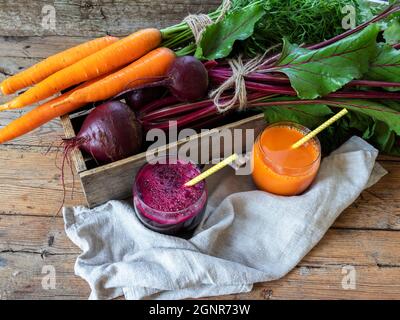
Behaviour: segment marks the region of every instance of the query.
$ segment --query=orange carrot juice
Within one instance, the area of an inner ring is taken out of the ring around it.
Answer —
[[[253,179],[258,188],[265,191],[279,195],[290,196],[301,194],[310,186],[316,176],[320,165],[321,155],[321,149],[319,141],[316,137],[300,147],[296,149],[290,148],[294,143],[298,141],[311,131],[299,124],[288,122],[283,122],[270,125],[260,134],[255,143],[253,149]]]

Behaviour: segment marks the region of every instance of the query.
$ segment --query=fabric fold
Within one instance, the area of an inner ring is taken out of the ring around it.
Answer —
[[[247,292],[251,290],[254,283],[275,280],[284,276],[297,265],[306,254],[316,245],[343,210],[356,200],[363,190],[377,182],[387,172],[375,161],[379,152],[361,138],[353,137],[341,147],[323,160],[316,181],[302,196],[282,197],[255,190],[250,176],[236,176],[231,168],[226,168],[208,179],[209,200],[205,217],[191,239],[187,240],[155,233],[143,226],[137,218],[130,201],[112,201],[92,210],[82,207],[64,209],[65,228],[68,236],[82,251],[75,264],[75,273],[87,281],[92,291],[90,299],[111,299],[123,294],[128,299],[174,299],[193,298]]]

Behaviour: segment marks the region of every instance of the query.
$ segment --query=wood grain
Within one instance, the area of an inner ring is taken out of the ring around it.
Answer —
[[[400,267],[400,233],[386,230],[366,230],[334,229],[329,230],[318,246],[311,251],[298,265],[303,266],[350,265],[356,266]],[[14,252],[23,251],[28,253],[53,255],[70,254],[78,255],[81,251],[67,237],[63,229],[63,221],[61,217],[54,218],[50,217],[20,216],[0,216],[1,220],[0,231],[0,252]],[[26,234],[24,238],[19,237],[22,233]]]
[[[397,299],[400,293],[400,284],[398,280],[400,273],[400,234],[387,231],[330,230],[319,245],[287,276],[280,280],[262,284],[257,284],[251,293],[227,297],[234,299],[341,299],[345,298],[350,299],[360,298]],[[42,230],[36,233],[41,237],[32,236],[20,243],[9,243],[10,236],[18,235],[19,229],[33,222],[33,217],[19,217],[19,221],[13,217],[4,229],[7,233],[14,229],[11,234],[0,236],[0,281],[3,285],[0,293],[3,298],[39,298],[43,299],[54,298],[87,298],[89,291],[85,282],[73,275],[73,263],[78,253],[63,233],[56,234],[54,241],[51,246],[42,240],[48,239],[48,231],[46,227],[39,227],[51,223],[48,218],[42,217],[38,218],[43,224],[33,225],[29,231]],[[46,265],[53,265],[56,271],[57,281],[56,289],[51,291],[43,290],[41,283],[43,277],[42,268]],[[342,270],[345,265],[356,269],[356,290],[346,290],[341,286],[344,275]]]
[[[35,254],[52,255],[56,254],[60,255],[64,254],[79,255],[80,249],[69,240],[64,231],[64,223],[61,216],[53,217],[44,217],[12,215],[8,216],[0,215],[0,252],[23,252]],[[26,236],[21,237],[21,233]]]
[[[298,266],[283,279],[263,284],[256,284],[252,293],[213,298],[211,299],[252,299],[263,300],[286,299],[398,299],[400,288],[397,281],[400,274],[400,268],[374,267],[368,267],[356,266],[357,281],[355,290],[344,290],[341,285],[343,277],[341,265],[319,267]],[[34,255],[18,252],[2,254],[2,259],[7,262],[7,266],[0,269],[0,280],[3,285],[0,290],[0,299],[18,299],[22,296],[26,299],[87,299],[90,291],[85,281],[73,275],[73,259],[69,256],[54,255],[43,258],[39,255]],[[56,288],[52,290],[44,290],[41,285],[43,279],[42,268],[47,265],[56,265]],[[29,265],[25,262],[29,260]]]
[[[92,37],[84,37],[80,36],[76,37],[52,36],[44,37],[35,36],[27,37],[20,37],[4,36],[0,36],[0,55],[3,61],[0,65],[6,66],[5,70],[7,74],[13,72],[15,65],[18,69],[32,65],[32,63],[48,57],[66,49],[70,48],[94,38]]]
[[[0,163],[5,164],[0,167],[0,198],[1,200],[0,213],[7,214],[54,215],[60,207],[63,197],[63,187],[61,181],[61,170],[56,167],[56,160],[57,152],[53,150],[49,152],[47,147],[32,147],[28,146],[17,148],[13,146],[0,146]],[[73,178],[68,166],[66,165],[64,181],[66,192],[66,205],[76,205],[84,203],[84,199],[79,180]],[[61,154],[58,152],[58,167],[61,167]],[[74,185],[74,199],[71,199],[71,192]]]
[[[100,36],[105,34],[118,35],[126,35],[139,28],[150,27],[165,27],[180,22],[182,18],[191,13],[207,13],[219,6],[221,0],[204,0],[200,1],[182,0],[157,1],[151,0],[130,1],[126,0],[95,0],[49,1],[45,0],[25,1],[1,0],[0,5],[0,34],[11,36],[47,36],[51,35],[74,36]],[[43,18],[49,14],[42,11],[45,5],[53,5],[56,15],[56,30],[47,30],[42,26]]]
[[[334,300],[351,299],[363,299],[386,300],[398,299],[400,294],[400,287],[397,279],[400,274],[400,268],[359,267],[355,267],[356,275],[356,285],[355,289],[343,289],[342,285],[343,277],[343,266],[334,266],[316,267],[298,266],[283,279],[268,283],[256,284],[252,292],[248,294],[243,294],[214,298],[212,299],[236,299],[244,300],[248,299],[265,300],[273,300],[330,299]]]
[[[55,120],[27,135],[0,147],[0,299],[86,299],[91,291],[85,281],[74,275],[73,269],[75,260],[80,251],[66,236],[61,216],[53,218],[63,198],[63,189],[60,180],[60,172],[55,165],[55,158],[63,131],[60,121]],[[381,157],[381,163],[390,173],[376,185],[362,193],[359,199],[343,213],[317,247],[308,254],[296,268],[281,280],[256,285],[251,293],[216,298],[252,299],[400,299],[400,237],[400,159]],[[105,33],[122,36],[144,26],[167,26],[179,21],[189,12],[207,11],[217,6],[221,0],[206,0],[196,1],[184,0],[174,1],[142,0],[133,2],[128,0],[92,0],[22,1],[0,0],[0,80],[50,55]],[[72,174],[66,169],[65,183],[67,194],[66,205],[79,205],[84,203],[84,196],[78,179],[73,183]],[[44,30],[41,24],[43,16],[41,10],[45,4],[55,4],[57,20],[56,30]],[[343,278],[342,269],[346,265],[353,265],[357,273],[356,290],[344,290],[340,284]],[[41,283],[43,277],[42,268],[47,265],[55,266],[57,281],[55,290],[43,290]],[[0,112],[0,128],[20,115],[23,111]],[[75,196],[71,201],[70,196],[74,184]],[[1,96],[0,104],[10,98]]]
[[[355,290],[344,290],[341,285],[343,278],[341,265],[319,267],[301,266],[297,267],[284,278],[280,280],[256,285],[251,293],[219,297],[212,297],[213,300],[228,299],[252,299],[261,300],[294,299],[298,300],[303,299],[398,299],[400,292],[400,286],[398,281],[400,274],[400,268],[368,266],[369,267],[355,266],[357,278]],[[53,255],[43,258],[38,254],[34,255],[18,252],[16,253],[4,253],[0,257],[8,263],[6,267],[0,268],[0,282],[2,286],[0,290],[0,299],[49,299],[87,299],[90,291],[85,281],[73,274],[73,257],[66,255]],[[45,265],[54,265],[56,269],[56,288],[52,290],[44,290],[41,285],[43,277],[42,270]]]
[[[0,299],[82,299],[87,299],[90,293],[89,288],[84,280],[75,276],[73,272],[74,262],[74,255],[63,254],[61,255],[43,255],[40,253],[33,254],[24,252],[6,252],[0,253]],[[56,289],[45,290],[42,286],[42,282],[43,278],[46,274],[45,266],[54,266],[56,273]]]

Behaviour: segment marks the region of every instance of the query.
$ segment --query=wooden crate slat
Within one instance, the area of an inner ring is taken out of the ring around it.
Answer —
[[[72,156],[75,166],[77,172],[79,173],[87,170],[87,166],[86,165],[81,151],[77,148],[76,149],[72,151]],[[77,135],[76,134],[72,125],[69,115],[66,115],[61,117],[61,121],[64,129],[65,135],[67,139],[73,138]]]
[[[119,200],[129,198],[132,194],[132,187],[135,175],[142,165],[146,164],[146,152],[106,165],[85,171],[80,172],[80,176],[87,200],[90,207],[94,207],[110,200]],[[201,149],[206,146],[211,148],[210,140],[215,133],[220,132],[225,129],[231,130],[238,129],[255,129],[255,138],[265,125],[264,116],[261,114],[243,120],[232,123],[210,131],[201,133],[156,149],[158,153],[169,152],[174,153],[174,150],[178,150],[183,146],[192,143],[199,147],[198,154],[201,154]],[[242,138],[242,146],[243,150],[249,151],[254,141],[251,141],[251,145],[245,145],[245,140]],[[209,142],[204,144],[207,138]]]

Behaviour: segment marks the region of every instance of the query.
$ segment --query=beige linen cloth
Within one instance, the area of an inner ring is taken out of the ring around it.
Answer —
[[[317,179],[310,189],[301,196],[282,197],[255,190],[250,176],[236,176],[231,168],[227,168],[208,179],[209,201],[206,217],[190,240],[186,240],[156,233],[147,229],[137,220],[130,202],[111,201],[104,205],[91,210],[81,207],[64,209],[65,228],[68,236],[82,251],[75,264],[75,273],[87,281],[91,289],[90,299],[108,299],[123,295],[128,299],[172,299],[195,298],[245,292],[250,291],[254,283],[274,280],[285,276],[316,245],[343,210],[356,200],[362,191],[377,182],[386,172],[376,161],[378,151],[359,137],[353,137],[339,149],[323,160]]]

